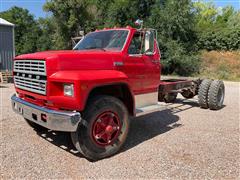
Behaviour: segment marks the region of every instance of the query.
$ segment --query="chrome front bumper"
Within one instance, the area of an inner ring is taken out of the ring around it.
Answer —
[[[53,110],[43,107],[38,106],[31,103],[27,102],[20,98],[15,95],[14,94],[11,98],[12,104],[12,109],[17,113],[21,115],[25,118],[35,123],[52,130],[60,131],[73,132],[77,130],[78,124],[79,124],[81,120],[81,116],[79,112],[59,111]]]

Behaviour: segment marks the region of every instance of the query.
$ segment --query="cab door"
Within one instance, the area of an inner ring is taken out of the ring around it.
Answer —
[[[144,60],[145,66],[145,87],[147,90],[148,91],[154,91],[158,88],[160,80],[160,54],[157,43],[155,39],[155,32],[150,30],[145,32],[144,45],[143,62]]]
[[[124,64],[122,71],[128,75],[131,86],[133,90],[134,94],[140,94],[147,93],[156,92],[159,85],[160,79],[160,55],[154,33],[154,31],[136,31],[132,38],[131,42],[128,48],[128,52],[125,59]]]
[[[140,94],[144,93],[145,88],[146,84],[145,80],[147,75],[146,71],[146,67],[144,58],[142,52],[143,42],[144,34],[141,32],[136,31],[133,36],[131,40],[131,42],[128,48],[128,51],[126,57],[124,61],[124,68],[121,70],[128,76],[129,80],[129,82],[134,93],[135,94]]]

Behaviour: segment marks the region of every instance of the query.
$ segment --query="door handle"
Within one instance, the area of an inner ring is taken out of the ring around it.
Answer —
[[[129,54],[129,57],[142,57],[142,54]]]
[[[124,63],[120,61],[117,61],[113,62],[113,65],[116,66],[123,66],[124,64]]]
[[[159,63],[159,60],[152,60],[153,63]]]

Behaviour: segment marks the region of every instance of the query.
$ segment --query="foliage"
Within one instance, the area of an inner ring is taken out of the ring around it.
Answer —
[[[240,26],[240,11],[236,12],[235,12],[230,16],[229,17],[229,18],[227,22],[227,26],[231,28],[239,28]]]
[[[238,27],[234,28],[225,28],[217,30],[213,30],[205,31],[201,32],[199,35],[198,47],[201,49],[212,50],[235,50],[240,49],[240,28]]]
[[[52,49],[56,49],[54,45],[54,34],[55,24],[53,22],[52,18],[39,18],[38,20],[38,24],[40,31],[39,36],[37,40],[37,49],[38,51],[42,51]]]
[[[162,59],[163,69],[166,74],[176,74],[186,76],[192,75],[193,74],[199,72],[200,65],[200,61],[197,54],[192,52],[192,53],[187,52],[183,47],[184,46],[178,43],[179,42],[172,40],[170,40],[165,43],[164,48],[160,51],[164,52],[162,54]]]
[[[235,11],[233,7],[229,6],[222,9],[216,9],[214,5],[210,2],[211,3],[205,3],[200,1],[194,4],[196,10],[196,30],[198,34],[198,40],[197,44],[199,49],[214,50],[235,50],[240,49],[240,11]]]
[[[44,10],[51,12],[52,12],[53,16],[53,22],[57,23],[56,24],[55,29],[56,27],[54,38],[55,43],[55,48],[58,49],[67,49],[71,48],[71,40],[70,42],[71,37],[72,37],[76,36],[79,31],[83,29],[84,30],[90,30],[88,29],[89,21],[90,23],[92,17],[91,16],[90,8],[92,3],[88,0],[67,0],[69,1],[63,0],[51,0],[46,2],[44,6]]]
[[[192,4],[190,0],[175,1],[173,0],[168,0],[163,4],[162,5],[162,1],[157,1],[154,7],[153,6],[151,17],[149,18],[148,25],[151,26],[154,24],[154,28],[158,30],[160,35],[167,39],[171,39],[187,43],[193,39],[194,35],[194,34],[192,30],[194,25],[194,14],[191,12]]]
[[[71,49],[71,37],[79,36],[79,31],[83,30],[87,32],[106,27],[111,27],[115,26],[122,27],[129,25],[134,26],[134,21],[138,18],[144,20],[144,26],[157,29],[158,33],[158,41],[161,51],[162,56],[163,72],[168,75],[173,73],[186,76],[199,72],[199,69],[202,62],[199,58],[199,50],[203,49],[210,50],[235,50],[240,49],[240,11],[236,11],[233,7],[229,6],[224,8],[216,8],[212,2],[185,0],[178,1],[174,0],[67,0],[48,0],[43,7],[45,11],[50,12],[50,17],[35,19],[33,15],[29,14],[28,10],[17,7],[13,7],[7,11],[0,13],[1,17],[15,24],[16,24],[15,31],[16,54],[19,54],[52,49]]]
[[[194,29],[194,15],[192,11],[192,2],[189,0],[178,1],[170,0],[165,1],[158,1],[153,8],[150,18],[148,20],[148,24],[150,27],[153,23],[155,28],[158,30],[158,40],[162,55],[163,71],[168,74],[175,73],[183,75],[189,75],[197,71],[199,67],[199,61],[197,57],[194,52],[196,48],[194,46],[196,38],[196,34],[193,29]]]
[[[208,2],[198,1],[193,4],[195,12],[195,17],[197,29],[202,30],[206,28],[207,28],[213,24],[218,14],[219,10],[220,9],[216,9],[213,3],[214,2]]]
[[[115,0],[109,5],[106,17],[106,21],[105,25],[115,26],[119,26],[121,27],[129,25],[133,25],[133,24],[136,19],[136,18],[140,18],[144,20],[150,15],[152,4],[153,6],[154,2],[153,0],[134,0],[136,1],[128,0]]]
[[[29,14],[28,10],[17,7],[13,7],[9,10],[4,12],[0,12],[0,17],[7,20],[16,25],[15,28],[15,41],[16,55],[20,54],[32,52],[37,51],[37,41],[39,33],[39,29],[37,25],[37,23],[34,19],[33,15]]]

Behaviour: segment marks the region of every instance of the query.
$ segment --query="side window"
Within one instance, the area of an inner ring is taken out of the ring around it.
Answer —
[[[143,49],[144,43],[143,44],[144,40],[143,42],[144,36],[144,34],[139,32],[136,32],[133,37],[130,45],[128,49],[128,54],[141,54]]]

